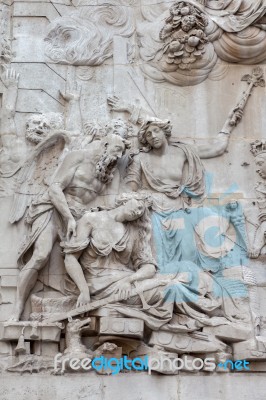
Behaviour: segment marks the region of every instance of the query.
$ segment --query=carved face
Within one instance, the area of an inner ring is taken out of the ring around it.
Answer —
[[[154,124],[150,124],[147,129],[145,135],[145,137],[148,143],[153,148],[157,149],[161,147],[165,141],[166,140],[164,131],[158,126]]]
[[[235,200],[231,200],[228,205],[228,207],[230,210],[234,210],[238,208],[238,202]]]
[[[126,138],[127,137],[128,129],[126,123],[120,119],[113,119],[110,123],[110,125],[112,129],[112,133],[113,133],[122,137],[122,138]]]
[[[266,154],[262,155],[256,156],[255,163],[257,167],[256,172],[262,177],[260,178],[266,179]]]
[[[25,135],[27,140],[31,142],[36,144],[40,142],[46,137],[48,136],[51,130],[50,121],[43,115],[34,115],[28,119],[26,126],[26,133]]]
[[[133,221],[141,217],[143,214],[145,210],[145,206],[142,202],[135,199],[130,199],[124,206],[124,215],[125,221]]]
[[[111,140],[107,140],[107,150],[108,156],[114,159],[118,159],[121,158],[125,151],[125,145],[121,137],[113,135]]]

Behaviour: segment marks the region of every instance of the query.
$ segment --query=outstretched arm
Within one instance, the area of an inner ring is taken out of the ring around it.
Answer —
[[[77,228],[77,236],[65,244],[65,264],[66,270],[69,275],[77,286],[80,292],[77,302],[77,307],[88,304],[90,301],[90,295],[89,288],[84,275],[83,270],[78,260],[82,254],[83,250],[79,250],[84,242],[89,244],[89,238],[91,234],[92,230],[91,218],[95,217],[89,213],[85,213],[82,218],[78,221]]]
[[[132,283],[133,283],[147,279],[150,279],[154,277],[156,272],[156,267],[152,264],[143,264],[138,270],[138,271],[131,275],[120,280],[116,283],[110,286],[113,292],[114,293],[118,293],[121,297],[121,298],[125,300],[131,296],[132,287]]]
[[[14,119],[15,115],[16,105],[18,92],[18,88],[19,74],[17,74],[15,70],[11,68],[6,70],[1,77],[2,81],[6,87],[3,96],[3,106],[1,118],[1,135],[3,143],[5,139],[4,136],[17,136],[17,133]]]
[[[121,112],[126,112],[130,114],[130,116],[129,121],[134,124],[142,124],[144,120],[148,117],[149,113],[144,110],[139,106],[137,106],[133,104],[123,100],[116,96],[111,96],[107,98],[107,102],[110,107],[112,111]]]
[[[80,107],[80,103],[81,87],[80,87],[76,84],[72,89],[68,88],[67,88],[65,93],[60,92],[60,94],[67,103],[66,120],[66,130],[71,131],[73,136],[78,136],[81,134],[82,130],[82,120]]]
[[[196,143],[195,146],[197,150],[198,154],[200,158],[205,159],[216,157],[222,155],[226,150],[228,146],[229,142],[230,135],[232,131],[237,124],[241,120],[243,112],[241,110],[237,110],[232,112],[227,119],[222,129],[218,134],[216,138],[212,139],[205,140],[204,143]]]

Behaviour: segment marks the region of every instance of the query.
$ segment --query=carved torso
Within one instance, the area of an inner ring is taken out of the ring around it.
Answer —
[[[150,171],[154,178],[162,181],[167,184],[174,186],[180,185],[182,180],[183,170],[186,159],[184,152],[180,149],[175,147],[169,146],[166,154],[160,155],[155,154],[153,151],[143,154],[142,157],[147,167]]]
[[[101,192],[105,185],[96,177],[96,163],[91,160],[89,156],[85,156],[83,161],[79,164],[69,185],[65,190],[65,194],[74,198],[74,200],[84,205],[86,205],[96,198],[97,195]]]
[[[99,243],[104,246],[109,246],[114,247],[121,239],[124,235],[126,231],[125,225],[121,222],[116,221],[108,215],[108,212],[102,212],[99,214],[90,214],[88,220],[92,227],[91,236],[95,242]],[[113,229],[106,229],[111,226]]]

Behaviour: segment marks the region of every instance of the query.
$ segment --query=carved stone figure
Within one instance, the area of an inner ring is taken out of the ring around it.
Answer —
[[[66,270],[77,288],[69,283],[69,292],[78,294],[77,307],[89,305],[92,295],[93,301],[111,297],[117,293],[122,302],[107,305],[109,309],[113,309],[125,316],[143,319],[146,325],[151,329],[167,328],[166,324],[169,323],[169,330],[179,332],[182,328],[173,313],[182,314],[185,321],[189,323],[191,330],[196,330],[205,325],[220,325],[239,320],[249,320],[233,301],[228,304],[223,303],[223,295],[215,296],[220,285],[212,276],[191,263],[179,262],[178,273],[168,274],[156,274],[156,264],[152,256],[150,239],[151,235],[151,225],[145,202],[138,194],[132,195],[128,194],[122,197],[122,204],[111,210],[85,213],[77,224],[77,235],[66,242],[62,243],[64,249]],[[213,312],[221,308],[221,313],[219,317]],[[157,286],[150,286],[154,280],[158,282]],[[135,286],[138,296],[132,291]]]
[[[259,225],[257,226],[253,241],[251,244],[250,257],[257,258],[260,254],[262,250],[266,243],[265,239],[266,229],[266,182],[264,182],[266,179],[266,145],[265,141],[256,140],[255,142],[251,143],[251,152],[255,157],[256,171],[260,177],[263,181],[257,182],[255,186],[255,189],[257,197],[257,203],[259,210]]]
[[[172,209],[177,210],[185,207],[185,204],[191,204],[191,199],[200,199],[204,194],[204,169],[200,159],[216,157],[222,155],[227,148],[230,135],[234,126],[238,123],[242,116],[241,110],[232,113],[228,118],[216,139],[207,140],[204,144],[200,143],[193,146],[177,141],[171,142],[170,138],[172,129],[172,126],[169,120],[162,120],[145,115],[141,109],[136,110],[135,106],[122,101],[117,97],[111,97],[108,101],[113,110],[118,111],[126,111],[135,117],[136,122],[142,122],[138,135],[140,144],[144,147],[143,151],[136,155],[128,170],[126,180],[132,190],[147,190],[153,193],[153,197],[159,209],[170,210]],[[187,171],[183,172],[186,162],[188,167]]]
[[[50,112],[52,113],[40,114],[35,114],[31,116],[27,119],[26,126],[25,138],[31,143],[35,145],[39,143],[44,139],[51,135],[54,130],[60,130],[64,129],[64,122],[62,114],[56,113]]]
[[[75,372],[72,361],[92,360],[101,356],[106,359],[166,357],[173,364],[188,357],[191,362],[215,358],[217,372],[227,360],[247,360],[251,362],[250,371],[266,371],[265,309],[266,195],[266,142],[263,138],[265,121],[264,73],[266,56],[266,0],[102,0],[18,1],[2,0],[0,7],[0,196],[0,373],[8,377],[1,381],[1,393],[8,400],[18,395],[24,399],[53,397],[60,377],[48,378],[57,357],[59,369],[54,374]],[[95,376],[83,386],[84,375],[80,367],[70,392],[61,385],[62,398],[88,397],[109,398],[104,378]],[[9,372],[42,372],[48,374],[38,389],[31,391],[30,378],[18,388],[19,378],[10,384]],[[176,398],[176,380],[174,376],[158,387],[151,397]],[[211,134],[231,103],[233,90],[242,91],[242,85],[246,87],[216,137]],[[132,389],[132,373],[127,374],[127,394],[143,399],[152,379],[142,376],[143,383],[136,394]],[[180,400],[192,398],[182,372],[179,379],[182,389]],[[166,361],[156,372],[176,375],[178,370]],[[254,191],[253,155],[259,177]],[[108,374],[112,370],[99,367],[98,374]],[[204,385],[200,385],[204,398],[208,398]],[[248,65],[262,64],[250,72]],[[228,384],[219,374],[215,380]],[[230,136],[237,125],[237,135]],[[207,131],[208,138],[199,136]],[[200,378],[205,381],[205,371]]]
[[[84,358],[92,354],[86,347],[82,344],[81,339],[82,330],[86,329],[90,325],[91,319],[87,318],[83,320],[75,319],[67,323],[66,332],[66,348],[64,352],[64,355],[69,357],[70,359],[78,357],[80,359]]]
[[[125,298],[129,294],[131,281],[140,280],[147,278],[153,277],[155,270],[154,262],[149,245],[150,232],[149,231],[149,220],[143,218],[143,221],[139,219],[145,213],[145,205],[144,201],[135,199],[133,198],[115,209],[98,213],[85,213],[78,223],[77,228],[77,235],[68,242],[63,243],[64,252],[66,253],[65,262],[67,272],[79,288],[80,294],[77,302],[77,306],[87,304],[90,300],[90,292],[98,298],[104,296],[106,290],[107,295],[113,293],[120,292],[125,294]],[[86,276],[91,275],[92,282],[88,285],[81,267],[78,261],[81,257],[81,263],[86,265]],[[136,237],[136,231],[132,225],[126,222],[137,220],[136,224],[143,227],[139,234],[139,238]],[[131,259],[133,262],[133,267],[136,271],[136,279],[130,276],[130,282],[126,281],[131,272],[128,268]],[[106,275],[106,268],[107,262],[113,270],[113,278]],[[121,272],[114,261],[117,257],[121,258],[118,264],[124,265]],[[93,271],[97,272],[99,279],[95,279]],[[117,287],[109,288],[114,282]],[[100,288],[96,281],[102,281]],[[96,293],[100,291],[101,293],[100,297]],[[110,227],[109,231],[105,228]]]
[[[22,139],[18,137],[14,119],[16,110],[16,104],[17,100],[19,76],[14,69],[6,68],[1,77],[1,79],[7,89],[4,91],[3,102],[3,106],[1,114],[1,131],[0,138],[1,136],[0,159],[0,192],[7,194],[13,191],[14,180],[14,176],[21,166],[24,160],[25,154],[23,154],[23,145],[25,149],[25,146]],[[6,178],[11,178],[7,183]]]
[[[89,209],[89,204],[103,189],[112,180],[117,161],[124,153],[128,145],[126,141],[117,135],[109,135],[106,139],[92,143],[89,148],[67,154],[54,176],[48,190],[38,197],[35,201],[31,203],[27,214],[27,221],[31,226],[31,232],[22,246],[20,250],[18,262],[21,268],[18,285],[16,305],[12,319],[17,320],[20,316],[30,291],[34,286],[38,277],[38,273],[44,266],[48,259],[55,241],[58,236],[62,239],[66,236],[69,240],[72,235],[76,236],[76,220],[80,218],[85,211]],[[30,249],[32,249],[32,256],[28,262],[25,261],[25,257]]]

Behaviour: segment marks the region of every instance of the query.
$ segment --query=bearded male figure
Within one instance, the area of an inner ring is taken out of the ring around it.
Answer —
[[[92,143],[84,150],[73,151],[66,156],[54,176],[48,190],[36,200],[32,202],[28,210],[26,218],[27,223],[31,225],[31,232],[20,251],[18,263],[21,270],[19,275],[15,308],[11,320],[18,320],[23,310],[25,302],[38,277],[38,272],[46,265],[54,243],[56,239],[65,240],[76,235],[76,221],[89,209],[89,205],[112,179],[115,168],[118,160],[129,146],[128,142],[116,135],[110,135],[106,138]],[[33,253],[27,263],[29,251]]]

